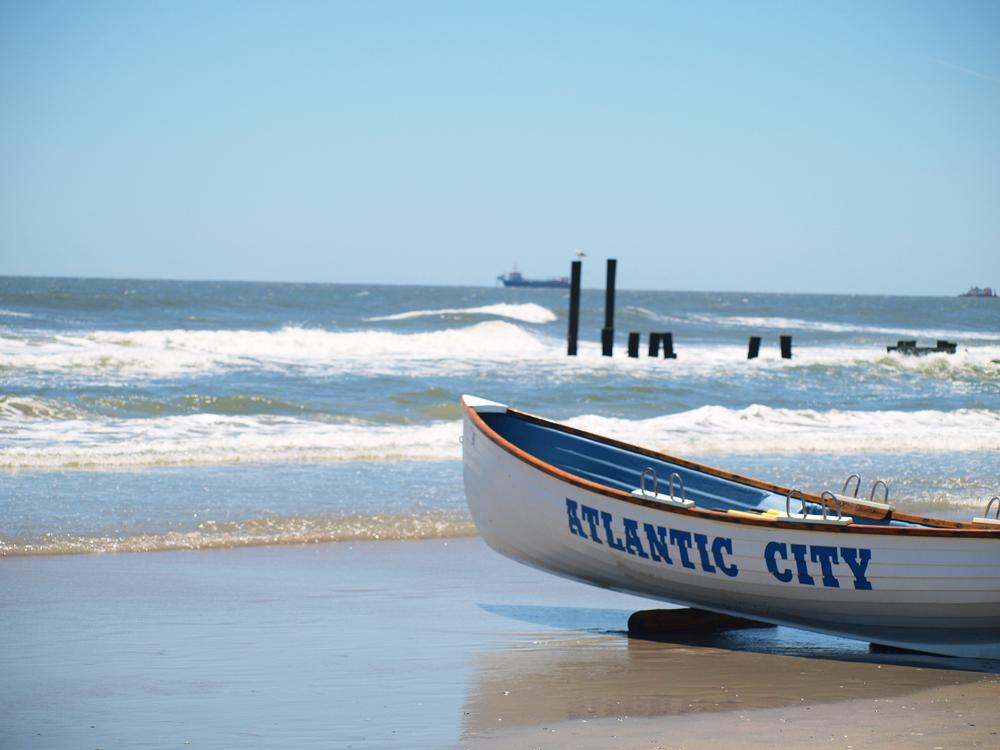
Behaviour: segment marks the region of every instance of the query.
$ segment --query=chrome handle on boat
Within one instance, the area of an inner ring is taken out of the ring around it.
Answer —
[[[792,496],[797,493],[801,503],[801,514],[804,519],[807,515],[806,503],[803,495],[801,491],[797,489],[791,489],[786,496],[786,517],[792,517],[790,506]]]
[[[859,474],[851,474],[845,481],[842,490],[842,494],[846,496],[848,493],[848,487],[852,479],[856,480],[855,489],[853,493],[853,497],[857,497],[860,490],[862,479]]]
[[[889,490],[888,486],[886,482],[882,480],[876,480],[873,484],[870,493],[869,500],[874,501],[877,487],[880,485],[884,488],[884,497],[883,502],[888,504],[889,494]]]
[[[842,507],[842,500],[834,494],[828,491],[824,491],[821,496],[821,500],[823,500],[822,507],[822,511],[824,520],[827,519],[828,506],[825,501],[828,498],[834,501],[837,513],[837,520],[839,521],[843,518]]]
[[[676,502],[674,490],[675,479],[679,485],[681,501],[684,502],[686,499],[686,494],[683,479],[677,472],[670,474],[669,483],[669,489],[671,500]]]
[[[997,504],[997,510],[995,516],[996,519],[1000,520],[1000,496],[993,496],[988,502],[984,513],[984,517],[987,518],[989,517],[990,510],[995,501]]]
[[[643,495],[648,495],[646,488],[646,477],[647,473],[652,475],[653,487],[653,495],[655,498],[658,494],[658,480],[654,467],[647,467],[643,469],[640,478],[640,488]]]

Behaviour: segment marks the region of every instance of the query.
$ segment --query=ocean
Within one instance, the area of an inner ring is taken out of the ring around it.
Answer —
[[[889,482],[891,500],[904,509],[960,518],[979,514],[990,496],[1000,494],[1000,303],[992,299],[618,290],[615,357],[600,356],[604,290],[583,290],[579,357],[566,357],[568,291],[551,289],[25,278],[5,277],[0,286],[0,556],[209,548],[336,541],[447,538],[476,533],[464,504],[460,458],[460,395],[468,392],[601,433],[806,490],[838,490],[849,473]],[[911,357],[885,352],[898,339],[957,341],[958,353]],[[644,349],[649,331],[671,331],[677,359],[648,358]],[[625,357],[627,332],[642,332],[641,358]],[[778,337],[793,336],[793,359],[780,359]],[[762,337],[761,357],[746,359],[750,335]]]

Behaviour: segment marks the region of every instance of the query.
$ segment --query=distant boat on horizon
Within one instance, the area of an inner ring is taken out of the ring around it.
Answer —
[[[959,297],[993,298],[997,298],[997,291],[989,287],[981,288],[977,286],[973,286],[966,292],[959,295]]]
[[[514,270],[505,275],[500,275],[496,278],[506,287],[554,288],[569,288],[570,282],[569,277],[563,277],[543,279],[530,279],[526,278],[517,269],[515,264]]]

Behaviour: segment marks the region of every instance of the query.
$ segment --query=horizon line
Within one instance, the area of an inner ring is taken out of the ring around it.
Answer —
[[[48,279],[53,280],[147,282],[191,283],[211,284],[216,283],[249,284],[318,285],[345,286],[453,288],[490,289],[505,287],[482,284],[363,282],[329,281],[310,281],[206,278],[200,279],[182,278],[130,276],[100,276],[52,275],[0,273],[0,279]],[[878,293],[843,293],[804,291],[791,292],[787,291],[705,289],[670,289],[639,287],[617,287],[615,291],[718,294],[749,294],[860,297],[912,297],[961,298],[961,293],[950,294]],[[605,287],[581,286],[582,291],[604,291]],[[540,289],[532,289],[527,293],[537,293]]]

